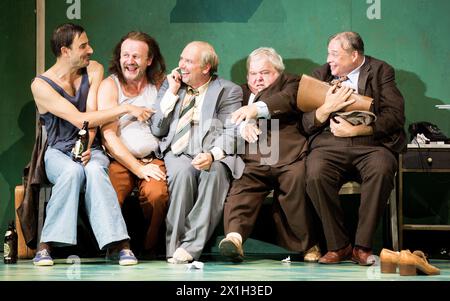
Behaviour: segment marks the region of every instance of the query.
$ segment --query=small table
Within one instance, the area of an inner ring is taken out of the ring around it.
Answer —
[[[450,173],[450,144],[408,144],[408,148],[406,153],[400,154],[399,161],[399,204],[398,208],[399,214],[399,241],[400,249],[403,249],[403,230],[427,230],[450,231],[450,225],[410,224],[404,224],[403,221],[404,181],[403,177],[404,173]]]

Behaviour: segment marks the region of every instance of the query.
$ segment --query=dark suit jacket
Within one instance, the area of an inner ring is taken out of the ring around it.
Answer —
[[[297,108],[296,101],[298,86],[300,77],[283,73],[278,78],[274,83],[255,96],[254,102],[262,101],[267,105],[271,118],[268,123],[267,137],[264,132],[260,137],[260,140],[265,139],[270,142],[274,134],[273,130],[273,121],[278,121],[279,131],[275,134],[279,134],[279,138],[276,146],[270,145],[269,150],[274,151],[278,151],[278,159],[276,163],[268,165],[279,166],[289,164],[303,157],[306,153],[306,139],[301,130],[301,123],[302,114]],[[244,162],[252,164],[260,164],[261,157],[268,156],[266,151],[260,149],[261,142],[256,143],[259,145],[257,154],[249,154],[249,146],[247,142],[246,147],[246,153],[244,157]],[[251,92],[249,88],[246,84],[242,86],[244,97],[243,104],[247,106]]]
[[[372,97],[374,100],[371,110],[377,117],[377,121],[372,125],[373,129],[373,136],[367,137],[359,137],[362,143],[366,142],[370,144],[379,145],[383,145],[392,151],[398,153],[406,150],[406,135],[404,129],[405,118],[404,111],[404,99],[396,85],[394,69],[387,63],[369,56],[365,56],[365,62],[361,68],[358,83],[358,93],[364,95]],[[318,128],[314,124],[315,110],[304,115],[303,125],[307,133],[311,134],[324,129],[327,123]],[[320,80],[330,82],[333,78],[328,63],[313,71],[313,76]],[[312,134],[310,141],[316,136]]]

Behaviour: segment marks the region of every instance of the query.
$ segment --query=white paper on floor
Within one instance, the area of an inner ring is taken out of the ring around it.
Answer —
[[[193,261],[192,263],[188,264],[187,263],[187,268],[188,270],[193,269],[203,269],[204,265],[204,263],[199,261]]]

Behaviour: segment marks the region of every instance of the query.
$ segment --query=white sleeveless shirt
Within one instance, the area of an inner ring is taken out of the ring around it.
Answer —
[[[137,120],[137,118],[130,114],[125,114],[119,118],[118,125],[118,136],[131,153],[137,158],[144,158],[157,150],[159,141],[151,132],[148,122],[141,122]],[[157,97],[157,90],[155,86],[149,83],[145,88],[140,95],[131,98],[124,95],[122,88],[116,75],[110,75],[118,88],[118,105],[126,104],[130,104],[141,107],[153,108]]]

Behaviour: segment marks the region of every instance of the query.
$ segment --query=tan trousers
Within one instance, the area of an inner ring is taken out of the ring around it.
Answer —
[[[121,208],[126,198],[137,185],[139,192],[139,203],[146,221],[149,226],[146,232],[144,243],[144,250],[149,250],[154,251],[157,243],[159,231],[162,223],[163,223],[166,215],[168,203],[168,196],[167,181],[158,181],[152,178],[151,178],[149,182],[139,178],[117,161],[112,161],[109,167],[109,174],[111,182],[117,194]],[[151,163],[156,164],[160,167],[163,172],[167,172],[163,161],[158,159],[154,159]]]

